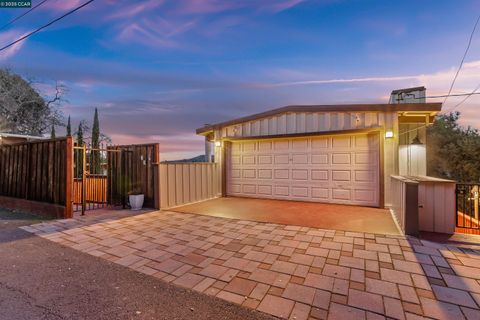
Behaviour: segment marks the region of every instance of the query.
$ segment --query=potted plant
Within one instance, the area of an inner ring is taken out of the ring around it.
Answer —
[[[129,193],[129,202],[131,209],[136,211],[142,209],[144,201],[144,195],[139,188],[135,188],[130,192]]]

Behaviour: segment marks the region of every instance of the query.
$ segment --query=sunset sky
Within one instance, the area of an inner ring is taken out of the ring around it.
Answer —
[[[200,0],[154,1],[98,0],[83,9],[0,54],[0,65],[35,81],[39,90],[46,96],[52,95],[54,81],[59,81],[69,88],[62,110],[65,116],[71,115],[75,127],[82,118],[91,121],[94,108],[98,106],[102,130],[117,144],[130,143],[161,142],[162,160],[190,157],[201,154],[204,146],[202,137],[195,136],[195,129],[204,125],[291,104],[387,103],[390,90],[421,85],[427,86],[427,95],[446,94],[466,47],[473,26],[480,12],[480,1],[366,1],[308,1],[294,0],[230,1]],[[0,47],[59,16],[87,0],[50,0],[31,13],[0,31]],[[453,91],[458,94],[470,92],[480,85],[480,30],[477,30]],[[480,128],[479,96],[474,96],[457,109],[462,112],[462,123]],[[1,26],[27,9],[0,9]],[[451,110],[462,98],[448,98],[443,110]]]

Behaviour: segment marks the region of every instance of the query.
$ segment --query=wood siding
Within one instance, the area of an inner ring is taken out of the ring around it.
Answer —
[[[4,145],[0,146],[0,195],[2,196],[63,206],[66,207],[65,213],[65,217],[69,217],[71,209],[71,179],[72,175],[71,172],[72,143],[71,138],[60,138],[60,139],[36,141],[37,142],[27,142],[11,145]]]
[[[383,126],[384,120],[384,114],[377,112],[311,112],[292,113],[294,112],[275,115],[267,118],[253,120],[225,127],[221,129],[221,138],[233,138],[255,136],[265,136],[330,131],[335,131],[373,128]]]
[[[159,165],[160,185],[160,207],[163,209],[217,197],[221,195],[221,186],[219,170],[219,165],[215,163],[163,163]]]

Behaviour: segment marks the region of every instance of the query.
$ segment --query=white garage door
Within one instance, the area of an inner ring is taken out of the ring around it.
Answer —
[[[227,194],[233,196],[282,199],[373,206],[379,206],[379,135],[354,134],[356,135],[341,135],[282,139],[254,140],[232,142],[227,151]]]

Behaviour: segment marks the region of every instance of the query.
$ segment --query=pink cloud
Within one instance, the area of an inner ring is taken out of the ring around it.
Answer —
[[[160,6],[164,3],[160,0],[150,0],[148,1],[144,1],[140,3],[136,3],[132,5],[126,6],[119,6],[119,9],[109,16],[107,16],[107,19],[118,19],[131,18],[143,13],[147,12]]]
[[[281,1],[272,1],[267,4],[264,8],[267,10],[274,12],[279,12],[290,9],[291,8],[305,1],[303,0],[285,0]]]
[[[1,33],[0,34],[0,42],[2,45],[6,45],[18,39],[28,33],[24,33],[17,30],[10,30],[12,31],[8,31]],[[23,40],[6,49],[1,52],[0,53],[0,60],[6,60],[13,56],[14,55],[22,48],[25,43],[25,40]]]
[[[134,22],[129,24],[123,28],[119,35],[117,36],[117,40],[126,43],[139,43],[143,45],[156,47],[171,48],[175,48],[179,46],[175,41],[171,40],[164,36],[158,33],[154,30],[150,28],[143,26],[139,23]]]
[[[47,2],[42,6],[44,9],[60,11],[65,11],[73,9],[85,2],[82,0],[70,0],[66,1],[62,0],[57,0],[55,1],[51,1]]]

